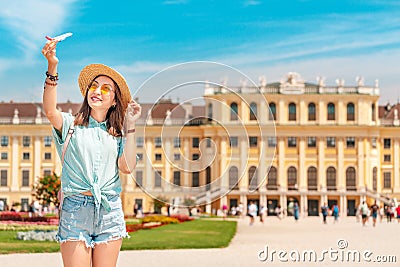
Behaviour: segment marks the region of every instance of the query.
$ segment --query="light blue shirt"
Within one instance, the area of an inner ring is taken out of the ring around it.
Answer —
[[[114,137],[107,132],[106,122],[98,122],[89,116],[89,122],[88,126],[75,126],[75,132],[73,133],[66,150],[61,178],[62,184],[62,191],[65,197],[89,191],[93,194],[96,204],[102,204],[107,211],[111,210],[106,196],[120,194],[122,189],[117,160],[122,154],[125,141],[123,137]],[[72,114],[62,112],[63,123],[62,126],[61,138],[53,127],[53,135],[57,151],[61,159],[64,142],[68,134],[69,127],[74,120]]]

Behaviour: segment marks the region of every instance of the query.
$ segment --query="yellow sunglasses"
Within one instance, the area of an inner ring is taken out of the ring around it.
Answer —
[[[112,87],[108,84],[103,84],[100,88],[101,94],[104,95],[108,95],[113,91]],[[99,84],[95,81],[94,81],[90,84],[89,89],[91,91],[95,91],[99,86]]]

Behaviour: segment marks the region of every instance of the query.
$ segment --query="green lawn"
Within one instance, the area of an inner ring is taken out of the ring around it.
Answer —
[[[130,233],[131,238],[123,240],[122,250],[158,249],[204,248],[218,248],[228,246],[236,231],[236,221],[219,221],[195,220],[179,224],[172,224],[149,230],[141,230],[134,233]],[[16,231],[0,231],[0,254],[17,253],[28,253],[51,252],[55,252],[59,251],[59,244],[55,242],[42,241],[24,241],[16,239]]]
[[[125,239],[122,246],[122,250],[158,249],[171,249],[194,248],[219,248],[228,246],[236,231],[236,221],[220,221],[198,220],[178,224],[172,224],[149,230],[143,230],[136,232],[130,234],[131,238],[129,239]]]

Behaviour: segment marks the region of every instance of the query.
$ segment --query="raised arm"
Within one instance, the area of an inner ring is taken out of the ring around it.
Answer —
[[[44,86],[43,101],[43,106],[45,114],[48,119],[55,129],[61,131],[63,122],[61,112],[57,108],[57,91],[58,75],[57,73],[58,59],[56,56],[56,49],[57,41],[53,40],[49,40],[42,49],[42,53],[48,61],[48,68],[46,73],[46,77]]]
[[[135,126],[136,121],[140,118],[142,108],[139,104],[132,100],[129,104],[127,110],[125,119],[126,123],[125,127],[126,129],[125,133],[126,137],[126,141],[123,153],[118,160],[118,165],[120,171],[126,174],[132,173],[136,166],[137,162],[136,155],[135,132],[136,131]]]

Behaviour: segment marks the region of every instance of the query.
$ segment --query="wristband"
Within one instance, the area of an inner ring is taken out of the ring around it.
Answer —
[[[126,132],[129,133],[135,133],[137,131],[134,129],[130,129]]]
[[[58,81],[58,73],[54,74],[56,75],[51,75],[47,70],[46,72],[46,77],[50,79],[50,80],[56,82],[54,81]]]

